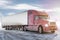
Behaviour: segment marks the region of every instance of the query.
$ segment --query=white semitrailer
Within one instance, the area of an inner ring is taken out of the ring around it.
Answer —
[[[23,25],[27,25],[28,22],[27,17],[27,10],[26,12],[18,13],[14,15],[10,15],[8,16],[2,17],[2,23],[3,27],[5,25],[21,25],[19,24]]]

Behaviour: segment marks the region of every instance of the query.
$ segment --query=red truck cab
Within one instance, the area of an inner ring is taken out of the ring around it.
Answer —
[[[56,22],[50,22],[48,21],[49,17],[47,13],[45,12],[38,11],[34,10],[28,10],[28,24],[29,26],[25,28],[28,30],[38,31],[39,33],[48,32],[53,32],[54,33],[56,29]],[[51,25],[51,23],[52,23],[52,24]]]

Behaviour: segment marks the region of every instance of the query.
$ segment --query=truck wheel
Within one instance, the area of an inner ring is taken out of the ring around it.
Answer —
[[[38,32],[41,33],[43,33],[43,29],[42,26],[39,26],[38,28]]]
[[[23,29],[23,31],[26,31],[27,30],[25,26]]]
[[[22,31],[23,31],[23,26],[19,29]]]
[[[50,31],[53,33],[55,33],[55,31]]]

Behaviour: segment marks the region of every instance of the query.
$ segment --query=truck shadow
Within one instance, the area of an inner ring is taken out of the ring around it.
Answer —
[[[46,32],[40,33],[36,31],[32,31],[28,30],[24,32],[28,32],[38,34],[54,34],[56,33]]]

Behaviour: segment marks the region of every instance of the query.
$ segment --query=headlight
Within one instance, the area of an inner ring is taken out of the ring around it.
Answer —
[[[45,27],[48,27],[48,24],[45,24]]]

